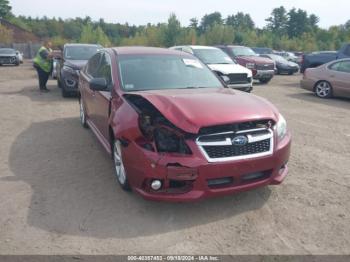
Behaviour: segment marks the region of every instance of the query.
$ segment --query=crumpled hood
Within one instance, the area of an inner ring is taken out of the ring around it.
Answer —
[[[76,70],[80,70],[86,65],[87,61],[88,60],[67,60],[65,61],[65,65],[66,65]]]
[[[158,90],[146,91],[131,93],[143,97],[153,104],[169,121],[179,128],[189,133],[198,133],[200,128],[211,126],[231,123],[235,123],[265,119],[273,119],[275,122],[278,118],[278,112],[276,108],[267,101],[254,95],[230,89],[222,88],[205,88],[201,89],[191,89],[181,90],[177,89],[169,90]]]
[[[251,78],[252,74],[251,70],[247,69],[247,68],[242,66],[238,64],[208,64],[208,66],[211,70],[220,72],[226,75],[231,74],[247,74],[249,78],[250,76]]]
[[[272,60],[268,58],[257,56],[240,56],[236,58],[236,60],[250,63],[263,64],[272,64],[274,63],[273,60]]]

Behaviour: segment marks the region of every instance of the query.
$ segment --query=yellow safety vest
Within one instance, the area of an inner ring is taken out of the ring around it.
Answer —
[[[52,51],[51,49],[47,49],[46,47],[42,46],[38,51],[33,61],[38,66],[43,70],[46,72],[50,72],[51,71],[52,63],[51,59],[48,58],[44,59],[41,57],[40,52],[43,52],[41,51],[45,50],[49,52],[53,52]]]

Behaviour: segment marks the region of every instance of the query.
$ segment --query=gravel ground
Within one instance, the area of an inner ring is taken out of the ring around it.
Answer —
[[[269,85],[256,85],[253,93],[266,98],[276,105],[284,115],[293,134],[293,147],[289,165],[290,173],[282,185],[268,187],[227,197],[211,199],[196,203],[177,204],[149,202],[132,193],[123,192],[114,181],[111,160],[89,130],[81,128],[78,118],[78,104],[76,99],[63,99],[54,81],[49,82],[50,94],[38,93],[35,73],[28,62],[18,67],[0,67],[0,254],[250,254],[350,254],[350,100],[340,99],[322,100],[299,88],[300,75],[290,76],[276,76]]]

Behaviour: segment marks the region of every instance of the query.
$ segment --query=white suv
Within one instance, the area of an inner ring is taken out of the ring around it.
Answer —
[[[215,47],[206,46],[190,45],[186,45],[184,46],[175,46],[170,48],[170,49],[182,51],[192,54],[201,60],[203,63],[207,64],[209,68],[221,77],[226,76],[228,87],[248,92],[251,92],[253,88],[253,79],[251,70],[238,64],[231,59],[227,54],[220,49]]]

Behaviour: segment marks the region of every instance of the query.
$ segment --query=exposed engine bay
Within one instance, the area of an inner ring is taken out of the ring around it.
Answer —
[[[137,95],[127,94],[123,96],[136,111],[139,115],[138,121],[140,130],[147,142],[143,143],[143,147],[151,151],[156,151],[160,153],[170,153],[191,154],[191,149],[185,144],[185,138],[190,134],[187,134],[183,131],[178,128],[165,118],[149,101],[142,97]]]

